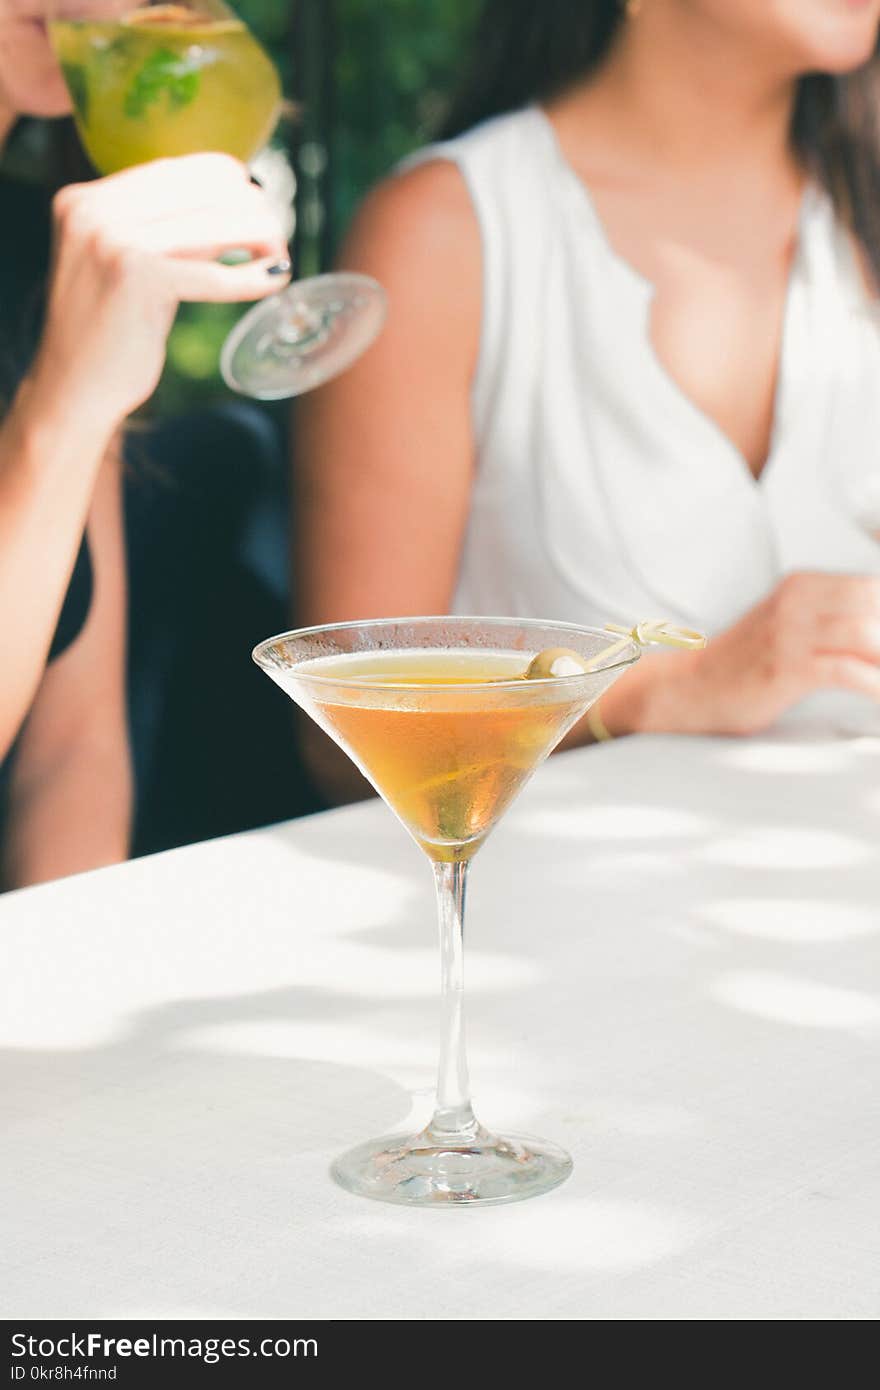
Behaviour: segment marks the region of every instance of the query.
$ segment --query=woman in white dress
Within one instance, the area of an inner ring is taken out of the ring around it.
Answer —
[[[880,135],[871,114],[880,107],[877,0],[489,0],[468,77],[444,139],[383,184],[366,201],[343,252],[343,264],[376,275],[389,289],[391,311],[384,336],[352,371],[306,401],[298,420],[299,615],[306,623],[421,612],[493,612],[597,623],[662,616],[710,631],[705,652],[646,658],[604,698],[601,713],[608,730],[745,733],[763,729],[809,693],[834,687],[880,698],[880,548],[858,516],[863,486],[880,473],[880,337],[873,321],[870,288],[880,269]]]

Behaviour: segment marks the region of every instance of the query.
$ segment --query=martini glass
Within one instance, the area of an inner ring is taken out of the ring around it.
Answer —
[[[272,637],[255,648],[255,662],[353,759],[433,864],[439,911],[443,1029],[435,1111],[427,1127],[416,1135],[393,1135],[364,1143],[336,1160],[332,1172],[338,1183],[354,1193],[390,1202],[432,1206],[512,1202],[549,1190],[570,1175],[572,1159],[554,1144],[524,1136],[500,1137],[482,1127],[471,1107],[465,1049],[463,1001],[463,929],[466,885],[470,860],[535,770],[583,713],[639,655],[639,644],[629,636],[612,643],[607,632],[570,625],[508,619],[447,617],[380,620],[307,629]],[[563,674],[526,674],[530,667]]]
[[[69,91],[80,141],[96,169],[104,175],[160,158],[220,150],[248,163],[269,140],[281,112],[281,83],[273,62],[247,27],[222,0],[44,0],[51,40]],[[371,277],[347,273],[318,276],[300,281],[258,304],[241,319],[225,341],[220,366],[225,382],[236,391],[262,399],[277,399],[304,393],[344,371],[370,344],[383,326],[387,306],[384,291]]]

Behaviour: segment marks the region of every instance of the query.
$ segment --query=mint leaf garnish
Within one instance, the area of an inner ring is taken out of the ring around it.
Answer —
[[[124,100],[124,112],[127,117],[139,118],[165,95],[170,108],[177,109],[190,103],[197,95],[200,84],[200,73],[198,67],[184,57],[168,49],[158,49],[151,54],[137,72]]]

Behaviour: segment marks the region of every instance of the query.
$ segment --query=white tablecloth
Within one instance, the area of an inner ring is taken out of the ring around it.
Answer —
[[[850,1319],[880,1314],[880,870],[880,740],[766,743],[637,738],[551,760],[474,863],[468,954],[471,1058],[476,1106],[483,1122],[559,1140],[574,1154],[574,1177],[551,1194],[514,1207],[411,1211],[358,1199],[334,1187],[326,1170],[336,1152],[367,1137],[416,1126],[428,1117],[437,1043],[437,957],[430,871],[386,808],[374,803],[152,858],[0,898],[2,1113],[0,1296],[5,1317],[172,1317]]]

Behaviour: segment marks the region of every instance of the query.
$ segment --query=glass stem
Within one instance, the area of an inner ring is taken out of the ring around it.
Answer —
[[[472,1140],[478,1127],[471,1105],[465,1040],[463,986],[463,931],[468,862],[434,863],[439,919],[441,963],[441,986],[443,1033],[438,1073],[436,1108],[428,1131],[448,1142]]]

